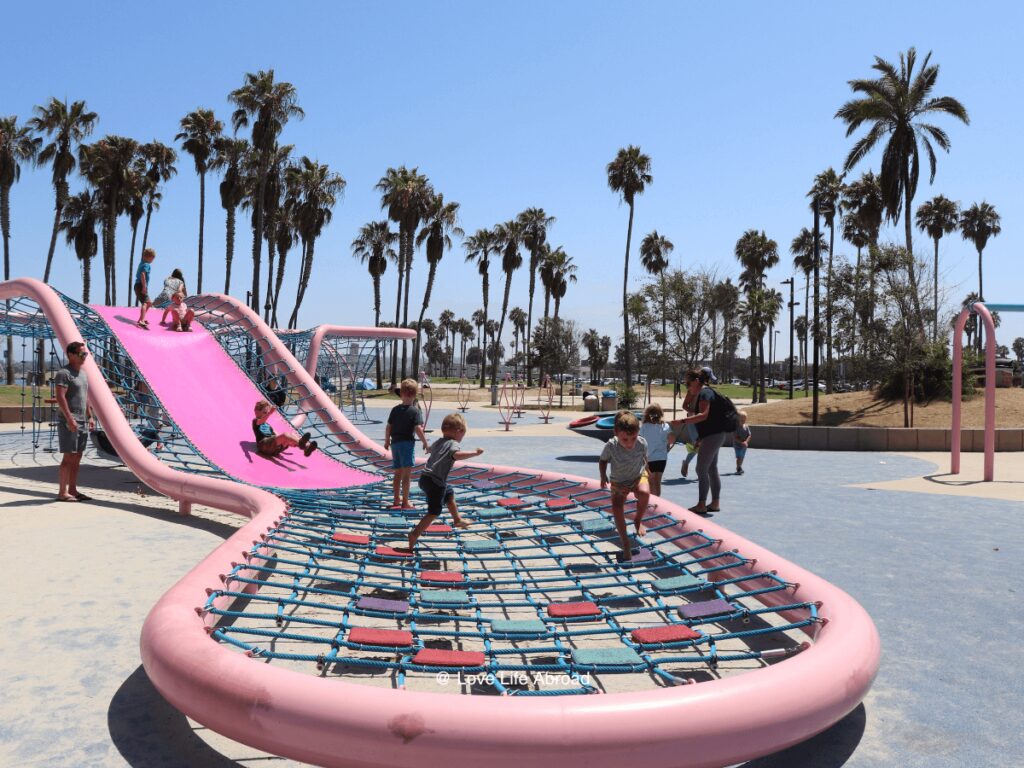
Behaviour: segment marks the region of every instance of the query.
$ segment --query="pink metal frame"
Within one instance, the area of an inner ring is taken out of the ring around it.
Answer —
[[[972,313],[977,315],[985,327],[986,349],[984,452],[984,481],[991,482],[994,478],[995,426],[995,328],[993,319],[987,307],[983,303],[977,302],[963,308],[956,321],[953,337],[953,346],[951,452],[951,474],[960,474],[962,382],[962,341],[966,322]]]
[[[386,766],[410,768],[439,763],[454,768],[543,766],[609,768],[625,765],[710,767],[736,763],[792,745],[822,731],[851,711],[865,696],[878,669],[880,639],[870,618],[854,599],[828,582],[731,532],[661,499],[658,506],[679,521],[671,533],[700,527],[726,550],[737,548],[756,562],[757,571],[777,571],[793,588],[760,596],[769,605],[818,600],[823,621],[814,630],[811,648],[770,667],[713,681],[634,693],[533,698],[461,696],[371,687],[341,679],[305,675],[257,661],[210,640],[208,634],[216,618],[202,612],[207,589],[219,587],[234,561],[288,512],[279,497],[249,486],[176,472],[159,462],[140,445],[91,357],[85,366],[93,406],[126,464],[144,483],[186,505],[198,502],[253,518],[170,589],[150,612],[142,629],[141,650],[147,674],[167,700],[186,715],[231,738],[277,754],[323,766]],[[364,447],[382,450],[357,431],[253,311],[226,297],[231,304],[225,314],[250,320],[266,349],[291,368],[290,385],[310,387],[319,406]],[[0,299],[26,296],[38,302],[63,345],[79,338],[73,320],[55,293],[37,280],[23,279],[0,283]],[[595,481],[548,472],[531,472],[543,480],[569,478],[597,488]],[[474,465],[494,473],[523,472],[513,467]],[[751,565],[722,572],[723,578],[750,573]]]

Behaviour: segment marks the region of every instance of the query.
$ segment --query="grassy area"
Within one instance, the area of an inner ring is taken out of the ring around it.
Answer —
[[[22,390],[21,386],[13,385],[0,385],[0,406],[20,406],[22,402],[21,396]],[[26,389],[26,400],[27,404],[31,405],[31,397],[30,390]],[[48,393],[45,397],[49,397]]]
[[[738,405],[742,403],[749,403],[753,396],[753,388],[750,386],[743,386],[727,384],[714,385],[715,390],[720,391],[731,399],[735,401]],[[766,393],[768,400],[788,399],[789,395],[788,391],[784,391],[775,389],[767,388]],[[793,392],[794,399],[800,399],[813,394],[808,390],[806,393],[803,389],[798,389]]]

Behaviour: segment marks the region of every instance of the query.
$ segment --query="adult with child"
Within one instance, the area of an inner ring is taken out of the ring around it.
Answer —
[[[640,436],[640,423],[631,411],[622,410],[617,413],[614,423],[614,436],[605,444],[599,460],[600,483],[602,490],[610,486],[613,518],[619,538],[621,551],[617,555],[617,560],[622,563],[631,560],[632,552],[623,509],[627,498],[631,493],[637,502],[634,520],[634,530],[637,538],[647,533],[642,523],[649,502],[650,492],[648,477],[648,448],[646,440]]]
[[[311,434],[307,432],[300,437],[297,433],[293,432],[278,434],[267,421],[275,411],[272,405],[266,400],[260,400],[255,404],[254,411],[255,415],[252,421],[252,427],[259,455],[269,458],[275,457],[291,447],[298,447],[307,458],[317,449],[318,445],[316,441],[311,440]]]
[[[160,321],[160,325],[167,325],[168,315],[173,318],[172,330],[179,331],[189,331],[191,322],[194,318],[194,311],[184,304],[188,294],[183,275],[180,269],[174,269],[169,277],[165,278],[162,290],[153,302],[154,305],[166,304]]]
[[[94,425],[88,400],[88,379],[82,367],[89,354],[82,341],[68,343],[66,350],[69,362],[54,375],[56,397],[61,416],[57,424],[58,444],[62,457],[59,470],[59,484],[58,501],[73,502],[91,500],[77,489],[77,481],[81,459],[88,440],[88,436]]]
[[[418,383],[413,379],[404,379],[398,388],[401,402],[392,409],[389,415],[384,438],[384,449],[392,451],[393,483],[393,508],[412,509],[409,499],[412,468],[414,464],[416,439],[418,439],[426,451],[429,447],[424,430],[424,416],[417,403]]]
[[[684,379],[687,389],[687,395],[696,405],[696,413],[681,420],[684,424],[696,424],[699,438],[696,469],[698,481],[698,503],[689,510],[700,515],[720,511],[721,482],[717,464],[719,451],[723,444],[727,433],[735,430],[735,423],[730,424],[730,413],[735,418],[735,411],[728,399],[708,385],[718,381],[709,367],[687,371]],[[710,505],[706,502],[710,491]]]
[[[149,293],[151,266],[156,257],[156,251],[152,248],[147,248],[143,251],[135,276],[133,289],[140,308],[139,318],[136,324],[140,328],[148,330],[149,326],[146,315],[152,304]]]
[[[661,496],[661,480],[667,464],[668,453],[675,441],[675,437],[672,427],[676,422],[668,423],[664,422],[664,413],[662,407],[656,403],[651,403],[644,411],[643,422],[640,427],[640,436],[646,441],[648,450],[647,463],[650,493],[657,496]]]
[[[445,417],[441,425],[442,437],[433,443],[418,483],[427,500],[427,511],[408,536],[409,549],[413,551],[419,538],[441,513],[442,504],[446,504],[455,526],[461,528],[469,527],[472,521],[460,516],[453,488],[447,484],[447,477],[453,466],[454,462],[477,457],[483,453],[483,449],[478,448],[474,451],[463,451],[460,444],[467,432],[467,425],[463,415],[453,412]]]

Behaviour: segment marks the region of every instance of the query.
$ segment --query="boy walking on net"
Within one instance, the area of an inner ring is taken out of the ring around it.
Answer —
[[[465,437],[467,427],[466,422],[461,414],[454,413],[446,416],[441,424],[442,438],[434,442],[419,481],[419,486],[426,496],[427,502],[427,512],[408,536],[409,550],[414,549],[418,539],[429,525],[433,523],[441,512],[443,501],[447,506],[455,526],[461,528],[467,528],[472,522],[460,516],[454,496],[454,489],[447,485],[447,477],[455,461],[477,457],[484,452],[479,448],[474,451],[461,451],[460,441]]]
[[[639,436],[640,426],[636,417],[631,411],[623,410],[616,415],[614,426],[614,436],[605,445],[600,456],[599,465],[601,489],[609,487],[609,465],[613,517],[622,549],[617,555],[619,563],[631,560],[631,547],[624,515],[624,506],[627,498],[631,492],[636,500],[636,511],[634,521],[635,533],[638,538],[647,532],[641,522],[645,515],[650,495],[647,470],[648,452],[646,439]]]
[[[418,437],[425,451],[429,448],[423,428],[424,421],[423,414],[416,402],[418,391],[418,383],[413,379],[404,379],[400,385],[401,403],[393,408],[389,415],[384,438],[384,449],[392,451],[393,481],[393,508],[411,509],[409,497],[412,470],[415,454],[415,441]]]

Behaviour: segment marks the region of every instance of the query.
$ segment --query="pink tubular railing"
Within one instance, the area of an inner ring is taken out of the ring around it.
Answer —
[[[976,302],[964,308],[956,320],[953,337],[952,408],[951,441],[951,474],[960,474],[962,398],[963,335],[967,320],[972,313],[977,315],[985,325],[986,351],[986,359],[984,443],[984,466],[983,473],[984,481],[991,482],[994,478],[995,424],[995,330],[994,321],[987,307],[982,302]]]
[[[151,611],[142,630],[141,647],[146,673],[168,701],[182,712],[221,734],[270,752],[322,766],[384,766],[410,768],[434,764],[455,768],[543,766],[609,768],[638,764],[651,768],[720,766],[739,762],[795,744],[832,725],[857,706],[868,690],[879,665],[879,636],[862,606],[837,587],[729,531],[659,499],[658,507],[678,520],[677,528],[701,528],[725,550],[737,549],[756,562],[756,572],[775,571],[792,586],[787,590],[759,596],[768,606],[818,600],[821,622],[814,630],[812,647],[779,663],[752,672],[693,685],[609,695],[521,698],[450,695],[371,687],[341,679],[305,675],[253,659],[211,640],[207,634],[215,618],[202,612],[207,590],[222,587],[221,577],[286,511],[280,499],[252,487],[175,472],[160,463],[139,444],[91,358],[86,364],[91,401],[123,459],[141,480],[167,496],[247,514],[254,518],[173,586]],[[308,387],[334,422],[331,426],[381,454],[381,448],[357,431],[254,313],[229,297],[217,297],[226,316],[246,321],[264,350],[290,369],[289,385]],[[36,280],[17,280],[0,284],[0,299],[25,296],[37,301],[63,344],[77,339],[74,321],[54,292]],[[539,480],[571,479],[596,489],[594,480],[530,470]],[[724,577],[753,573],[754,563],[723,572]],[[495,475],[523,469],[473,464]]]

